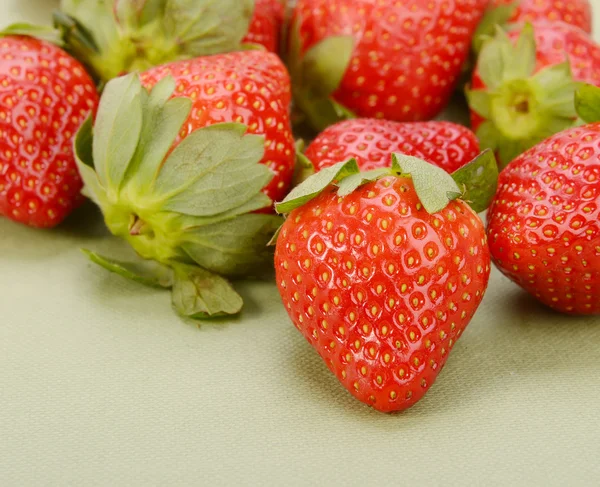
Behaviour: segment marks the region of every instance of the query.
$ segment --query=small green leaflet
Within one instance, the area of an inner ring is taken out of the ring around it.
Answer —
[[[286,214],[305,204],[319,195],[322,191],[335,182],[338,182],[349,176],[359,173],[359,168],[356,159],[351,159],[345,162],[341,162],[335,165],[322,170],[309,178],[300,185],[293,189],[283,201],[275,205],[277,213]]]
[[[175,264],[175,279],[172,291],[172,302],[175,309],[181,316],[194,319],[206,319],[238,314],[242,310],[243,300],[227,280],[217,275],[198,267],[182,264]]]
[[[41,26],[25,23],[14,23],[5,28],[0,31],[0,37],[12,35],[20,35],[32,37],[52,43],[60,47],[64,47],[64,43],[60,31],[48,26]]]
[[[492,150],[488,149],[481,154],[471,162],[452,174],[452,177],[459,186],[465,189],[461,199],[469,203],[475,212],[479,213],[487,209],[491,203],[497,191],[499,170],[496,159]]]
[[[354,48],[355,42],[353,36],[333,36],[324,39],[309,50],[305,55],[303,61],[302,75],[303,79],[303,86],[310,86],[313,93],[320,97],[328,97],[337,90],[349,65]]]
[[[406,155],[396,153],[392,155],[392,170],[398,174],[408,175],[412,178],[414,186],[418,196],[426,211],[431,214],[436,213],[442,210],[452,201],[460,197],[462,192],[452,176],[442,169],[421,159]]]
[[[342,197],[349,195],[361,186],[369,182],[375,181],[386,175],[390,175],[390,168],[383,168],[381,169],[376,169],[351,175],[341,180],[338,184],[338,195]]]
[[[111,272],[126,278],[150,287],[161,288],[170,288],[173,284],[173,273],[171,269],[153,261],[147,261],[139,259],[137,262],[124,262],[106,257],[86,249],[82,249],[82,252],[93,262]]]
[[[575,104],[578,114],[584,122],[589,123],[600,122],[600,88],[589,84],[585,84],[579,88],[575,95]]]

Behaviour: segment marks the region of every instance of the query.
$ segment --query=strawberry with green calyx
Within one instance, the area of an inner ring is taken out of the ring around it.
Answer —
[[[243,39],[248,32],[254,9],[254,0],[99,0],[62,0],[60,6],[54,17],[56,32],[52,33],[49,29],[18,24],[15,28],[28,35],[50,36],[64,45],[65,49],[85,64],[102,83],[125,73],[143,71],[151,67],[175,61],[243,49]]]
[[[271,205],[271,200],[260,191],[274,176],[261,162],[264,151],[264,138],[246,133],[246,126],[234,123],[222,123],[196,130],[179,142],[178,136],[192,109],[192,100],[181,97],[171,98],[176,86],[172,78],[166,77],[149,90],[143,87],[137,74],[131,74],[108,83],[103,94],[95,124],[90,119],[81,127],[76,140],[77,163],[85,184],[84,193],[99,205],[110,233],[126,240],[141,258],[152,264],[152,270],[144,261],[126,265],[91,253],[93,261],[112,271],[141,282],[173,288],[173,304],[181,315],[198,318],[237,313],[241,307],[241,299],[224,277],[239,277],[255,273],[271,259],[266,245],[280,223],[277,216],[252,213]]]
[[[474,174],[482,177],[478,170],[495,164],[493,154],[486,152],[462,175],[460,185],[445,171],[420,159],[400,154],[393,154],[393,166],[361,173],[355,160],[323,169],[292,191],[287,199],[277,205],[277,210],[288,215],[277,239],[275,262],[278,288],[292,322],[318,352],[346,389],[361,401],[383,412],[404,410],[419,401],[430,387],[445,364],[449,353],[478,308],[486,289],[490,272],[490,259],[482,221],[460,197]]]
[[[492,257],[497,267],[507,276],[547,306],[564,313],[583,315],[600,314],[600,122],[600,88],[587,85],[578,92],[577,101],[580,117],[589,124],[559,133],[535,146],[509,164],[500,175],[499,190],[488,214],[488,235]]]
[[[580,82],[600,83],[600,47],[580,29],[561,22],[547,23],[537,22],[508,33],[498,29],[496,37],[486,42],[483,46],[467,97],[471,108],[473,126],[484,148],[490,148],[497,152],[502,167],[524,151],[548,137],[574,125],[577,117],[574,107],[574,94]]]
[[[205,57],[158,66],[141,74],[142,83],[146,88],[150,88],[167,76],[173,77],[177,84],[176,95],[193,99],[192,111],[180,134],[182,138],[197,129],[217,123],[232,122],[244,124],[250,133],[265,136],[265,148],[263,162],[275,176],[263,190],[271,200],[277,201],[287,194],[293,177],[295,158],[289,111],[291,102],[291,89],[289,75],[281,60],[274,54],[260,50],[251,50]]]
[[[16,29],[0,32],[0,215],[33,227],[50,228],[59,224],[77,207],[85,200],[81,195],[82,182],[77,170],[72,148],[75,135],[81,123],[96,110],[99,97],[94,83],[81,64],[60,48],[44,40],[13,34]]]
[[[443,0],[424,2],[389,0],[298,0],[293,14],[289,45],[289,64],[295,87],[295,101],[313,129],[321,130],[340,120],[356,116],[401,121],[415,121],[433,118],[446,106],[458,81],[462,66],[468,55],[472,35],[487,6],[487,0],[459,0],[449,3]]]
[[[554,22],[561,21],[580,28],[590,35],[592,31],[592,8],[589,0],[575,0],[565,1],[545,0],[492,0],[488,9],[474,36],[474,50],[479,51],[485,37],[494,35],[496,26],[505,27],[509,24],[526,22],[545,21]]]

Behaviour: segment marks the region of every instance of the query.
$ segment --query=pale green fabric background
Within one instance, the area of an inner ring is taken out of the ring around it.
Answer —
[[[109,274],[87,263],[78,250],[81,245],[104,251],[112,247],[94,210],[87,207],[56,232],[35,231],[0,220],[0,485],[272,485],[528,485],[598,485],[600,477],[600,318],[574,319],[558,316],[539,307],[495,272],[487,298],[431,391],[421,403],[404,414],[388,416],[372,411],[350,397],[290,323],[273,284],[247,284],[243,289],[247,304],[242,319],[199,328],[179,320],[170,310],[168,293],[149,290]],[[0,0],[2,24],[21,17],[43,20],[55,2],[44,0]]]

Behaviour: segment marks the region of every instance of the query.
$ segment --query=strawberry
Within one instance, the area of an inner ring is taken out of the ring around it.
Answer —
[[[266,246],[281,223],[280,216],[256,212],[271,210],[271,198],[283,195],[292,175],[295,159],[293,141],[289,128],[288,108],[291,96],[287,72],[276,55],[263,51],[244,51],[177,62],[111,80],[104,89],[93,131],[91,118],[81,127],[75,143],[78,166],[85,181],[85,193],[101,208],[108,230],[131,245],[140,258],[127,264],[88,251],[91,260],[111,271],[147,285],[172,289],[173,307],[183,316],[199,319],[239,313],[243,302],[226,278],[252,276],[269,266],[273,255]]]
[[[98,96],[95,86],[82,65],[61,49],[50,43],[29,37],[8,35],[0,39],[0,214],[18,222],[35,227],[54,227],[84,200],[80,193],[82,185],[73,156],[72,146],[74,137],[80,125],[97,106]]]
[[[289,214],[278,236],[275,257],[277,284],[284,304],[293,323],[320,355],[345,388],[359,400],[383,412],[399,411],[410,407],[422,398],[446,363],[449,353],[476,311],[485,293],[490,273],[490,259],[483,223],[467,204],[458,199],[460,190],[452,178],[441,169],[411,156],[393,154],[393,170],[380,169],[375,173],[359,173],[356,160],[337,164],[318,173],[293,190],[285,201],[277,205],[278,211]]]
[[[581,81],[600,85],[600,48],[583,30],[561,22],[536,22],[518,28],[508,34],[498,29],[496,37],[484,44],[467,94],[472,112],[472,124],[484,148],[491,148],[497,152],[502,167],[524,151],[553,134],[574,125],[576,118],[574,106],[574,93]]]
[[[574,314],[600,314],[600,123],[593,123],[585,126],[573,128],[557,134],[532,148],[509,164],[500,175],[499,190],[489,212],[487,233],[494,262],[503,273],[549,307],[562,312]],[[600,105],[600,95],[596,94],[593,105],[595,111]],[[596,119],[600,120],[596,111]]]
[[[250,133],[266,136],[263,163],[269,167],[275,176],[265,189],[265,193],[274,201],[284,197],[290,185],[295,163],[294,144],[289,117],[289,108],[291,101],[291,92],[289,76],[284,66],[276,55],[262,51],[243,51],[236,53],[218,55],[163,65],[142,73],[141,78],[145,87],[150,88],[167,76],[173,76],[177,84],[176,96],[183,96],[193,99],[193,109],[182,133],[182,138],[199,128],[222,122],[234,122],[246,125]]]
[[[250,31],[255,4],[255,0],[103,0],[61,0],[60,8],[55,15],[55,24],[68,50],[85,63],[97,78],[105,82],[124,73],[143,71],[162,64],[204,56],[242,50],[242,39],[249,34],[252,40],[256,41],[256,33],[263,30],[256,22]],[[266,22],[270,15],[261,11],[266,8],[262,2],[256,1],[261,10],[257,15],[257,22]],[[272,34],[262,40],[271,43]]]
[[[299,0],[293,15],[290,45],[290,64],[296,90],[295,99],[310,123],[317,129],[322,130],[339,119],[355,115],[360,117],[381,118],[398,121],[414,121],[431,119],[447,105],[461,72],[462,66],[468,56],[472,36],[486,8],[488,0],[469,0],[417,2],[413,0]]]
[[[317,171],[354,157],[362,171],[386,167],[389,163],[389,157],[392,152],[399,152],[424,159],[452,173],[471,161],[480,153],[478,141],[474,133],[465,127],[449,122],[425,122],[403,123],[372,119],[357,119],[340,122],[326,129],[307,148],[305,155],[313,164]]]
[[[259,45],[271,52],[278,53],[280,42],[280,34],[284,17],[284,8],[280,0],[255,0],[255,6],[253,15],[248,32],[243,40],[243,43]]]
[[[492,0],[489,8],[475,36],[494,34],[494,26],[498,25],[503,27],[509,24],[540,21],[547,21],[552,22],[561,21],[580,28],[590,35],[592,31],[592,8],[589,0],[572,0],[566,1],[544,0]]]

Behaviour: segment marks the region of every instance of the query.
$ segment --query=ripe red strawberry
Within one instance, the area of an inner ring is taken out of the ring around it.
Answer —
[[[367,174],[354,174],[351,162],[327,169],[331,180],[337,180],[339,191],[322,179],[325,172],[318,173],[299,187],[277,209],[290,212],[278,238],[275,257],[277,282],[283,301],[294,324],[319,353],[333,373],[356,398],[384,412],[406,409],[420,400],[433,383],[446,362],[448,354],[473,316],[483,297],[489,279],[490,259],[483,224],[476,214],[461,200],[449,201],[430,207],[426,201],[434,195],[455,191],[446,186],[446,177],[454,184],[448,173],[417,159],[397,154],[399,160],[417,161],[411,170],[404,166],[394,170],[394,174],[355,188]],[[425,189],[423,183],[430,171],[446,175]],[[315,193],[317,180],[324,189]],[[353,178],[350,188],[342,189]],[[412,176],[396,176],[399,172]]]
[[[529,22],[543,20],[547,20],[553,22],[558,21],[562,21],[580,28],[588,33],[592,33],[592,8],[589,0],[571,0],[567,1],[545,0],[491,0],[491,10],[487,15],[493,16],[501,25],[507,23]]]
[[[246,125],[250,133],[266,136],[264,162],[276,175],[265,189],[265,193],[274,201],[283,198],[289,188],[295,165],[294,141],[290,127],[289,108],[291,101],[291,92],[289,76],[280,59],[274,54],[262,51],[243,51],[234,53],[199,58],[156,67],[141,74],[142,82],[148,88],[167,76],[173,76],[177,84],[176,95],[193,99],[193,110],[181,136],[186,136],[197,129],[218,123],[235,122]]]
[[[242,42],[252,44],[261,45],[271,52],[278,52],[280,44],[280,35],[284,18],[284,8],[280,0],[255,0],[254,12],[247,35]]]
[[[365,171],[389,166],[389,157],[392,152],[399,152],[424,159],[451,173],[459,169],[474,159],[480,152],[479,143],[474,133],[465,127],[449,122],[426,122],[402,123],[383,120],[369,119],[355,119],[337,123],[323,131],[308,147],[305,154],[317,171],[354,157],[361,170]]]
[[[527,24],[507,34],[499,30],[494,39],[485,43],[480,55],[477,68],[473,75],[471,88],[467,92],[472,112],[472,123],[483,147],[496,150],[503,167],[521,153],[549,136],[574,125],[576,117],[574,106],[574,93],[580,82],[600,84],[600,47],[584,32],[578,28],[558,21]]]
[[[18,222],[37,227],[52,227],[58,224],[76,207],[84,200],[80,193],[82,184],[75,162],[72,149],[73,139],[80,125],[97,106],[98,96],[95,86],[82,65],[61,49],[47,42],[24,36],[7,36],[0,38],[0,214]]]
[[[499,190],[489,213],[487,229],[492,256],[499,269],[506,275],[545,304],[559,311],[574,314],[600,314],[600,122],[561,132],[537,145],[513,161],[500,175]]]
[[[413,121],[431,119],[445,107],[459,78],[463,64],[468,56],[472,36],[486,8],[488,0],[468,0],[419,2],[412,0],[299,0],[294,12],[290,46],[292,74],[296,87],[296,100],[312,125],[321,130],[342,117],[349,111],[358,116],[403,121]]]

